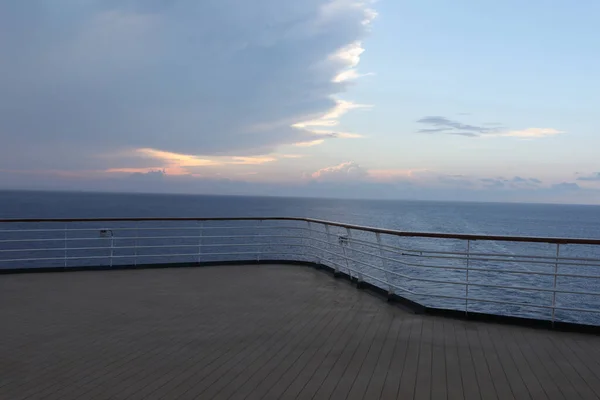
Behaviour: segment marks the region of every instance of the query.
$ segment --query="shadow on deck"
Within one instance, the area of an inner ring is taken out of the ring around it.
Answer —
[[[0,399],[285,399],[289,398],[314,399],[473,399],[486,398],[511,399],[567,399],[600,398],[600,337],[413,314],[311,268],[278,265],[217,267],[11,275],[0,276]]]

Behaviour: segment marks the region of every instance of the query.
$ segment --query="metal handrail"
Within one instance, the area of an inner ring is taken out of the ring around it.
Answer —
[[[111,266],[132,260],[137,266],[141,259],[145,263],[156,263],[165,258],[192,258],[197,262],[213,257],[260,260],[265,257],[308,260],[327,265],[337,272],[343,271],[359,281],[365,281],[418,302],[437,301],[436,308],[458,308],[456,304],[446,301],[462,302],[464,312],[471,312],[479,304],[500,305],[519,309],[550,310],[552,321],[564,319],[564,315],[556,316],[557,312],[578,312],[599,315],[592,323],[600,325],[600,284],[596,284],[600,277],[585,271],[600,266],[600,257],[560,256],[560,245],[600,246],[600,239],[529,237],[412,232],[374,228],[308,218],[284,217],[213,218],[118,218],[0,219],[0,224],[34,224],[63,223],[63,227],[33,228],[26,226],[0,230],[0,269],[7,263],[60,263],[65,267],[86,261]],[[552,255],[501,253],[473,251],[471,241],[495,241],[551,244]],[[466,241],[464,252],[454,244],[451,251],[442,248],[424,249],[418,238],[448,239]],[[382,235],[417,239],[417,246],[413,247],[409,240],[398,246],[382,242]],[[530,298],[495,296],[493,289],[521,293],[538,293],[529,304]],[[152,222],[197,222],[199,226],[153,226]],[[251,225],[237,224],[218,226],[218,222],[253,221]],[[575,302],[562,296],[576,296],[597,299]],[[492,277],[490,281],[474,280],[481,272]],[[295,223],[264,225],[262,221],[286,221]],[[69,226],[74,223],[94,223],[99,227]],[[100,232],[100,236],[90,237],[93,232]],[[204,222],[216,222],[208,227]],[[521,274],[521,278],[515,279],[514,274]],[[491,312],[505,312],[498,308]],[[172,253],[164,252],[171,247]]]

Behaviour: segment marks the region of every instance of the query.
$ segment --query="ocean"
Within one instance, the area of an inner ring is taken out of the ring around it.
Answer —
[[[600,206],[409,201],[393,201],[191,195],[0,191],[0,219],[42,218],[243,217],[303,217],[405,231],[493,235],[558,237],[600,239]],[[600,309],[600,296],[563,293],[554,296],[551,292],[498,288],[493,285],[520,287],[553,288],[554,262],[517,262],[514,257],[522,254],[550,257],[555,253],[555,245],[479,241],[471,243],[471,252],[482,254],[502,254],[502,262],[484,257],[470,259],[470,276],[452,267],[464,268],[464,257],[458,260],[445,257],[464,250],[465,241],[398,237],[382,234],[382,244],[408,249],[405,257],[396,264],[393,260],[399,253],[384,252],[387,262],[372,257],[373,247],[359,244],[360,240],[376,243],[374,235],[356,231],[352,239],[358,242],[349,248],[342,248],[336,241],[331,245],[323,227],[315,226],[315,238],[321,238],[324,247],[308,253],[297,245],[307,243],[308,238],[297,239],[295,245],[275,237],[260,245],[261,251],[277,260],[282,248],[294,255],[293,259],[327,261],[331,266],[340,261],[344,253],[355,259],[354,270],[365,274],[366,280],[379,286],[386,278],[408,291],[399,294],[429,306],[546,319],[551,319],[551,309],[534,306],[552,304],[571,309]],[[187,252],[198,248],[198,231],[198,224],[189,223],[142,225],[110,225],[117,233],[107,241],[97,233],[107,225],[72,223],[68,225],[68,248],[63,224],[48,224],[40,228],[57,230],[49,233],[32,232],[27,238],[36,238],[35,242],[21,242],[23,233],[8,232],[13,229],[31,229],[23,224],[5,224],[0,229],[0,268],[93,265],[165,262],[188,262],[196,260],[196,256]],[[206,224],[203,229],[219,233],[213,240],[205,235],[202,240],[203,261],[223,260],[227,253],[239,251],[239,259],[252,259],[255,255],[246,247],[256,231],[250,224],[237,222],[229,228],[216,224]],[[600,261],[594,261],[585,266],[561,265],[559,272],[592,276],[587,278],[561,276],[555,283],[561,290],[591,293],[600,292]],[[558,310],[554,316],[558,320],[600,325],[600,313]],[[570,246],[561,247],[561,257],[600,259],[600,246]],[[281,225],[265,223],[261,228],[293,237],[303,224],[288,223]],[[468,302],[451,298],[464,296],[464,279],[471,283]],[[336,239],[347,234],[343,229],[335,228],[330,233]],[[157,239],[165,232],[180,235],[177,239]],[[381,272],[382,266],[398,274],[391,277]],[[243,243],[225,236],[246,235]],[[518,305],[499,304],[495,301],[511,301]],[[162,245],[160,254],[151,246]],[[90,247],[90,242],[100,241],[101,245]],[[30,254],[46,254],[33,260]],[[412,280],[405,277],[416,277],[430,281]],[[445,252],[444,257],[435,256],[439,252]],[[353,268],[342,262],[341,267]],[[370,265],[380,266],[369,270]]]
[[[104,193],[0,191],[0,219],[17,218],[48,218],[169,217],[254,217],[277,216],[307,217],[384,228],[411,231],[522,236],[536,236],[582,238],[600,238],[600,206],[588,205],[575,205],[415,201],[359,200],[265,197]]]

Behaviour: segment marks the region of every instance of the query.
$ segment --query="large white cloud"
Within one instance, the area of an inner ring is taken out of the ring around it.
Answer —
[[[321,116],[337,105],[332,96],[344,90],[346,84],[338,75],[356,66],[360,52],[360,40],[368,29],[366,24],[374,15],[365,1],[355,0],[202,0],[125,0],[121,1],[85,0],[29,0],[0,2],[0,22],[4,32],[0,39],[0,134],[3,145],[0,151],[0,168],[40,167],[93,168],[105,164],[106,158],[96,156],[120,149],[153,148],[186,154],[262,154],[278,145],[314,140],[314,135],[289,125]]]

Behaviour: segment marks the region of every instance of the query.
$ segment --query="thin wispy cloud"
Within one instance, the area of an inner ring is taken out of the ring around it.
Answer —
[[[443,174],[438,177],[438,182],[452,187],[471,187],[475,186],[475,183],[467,177],[459,174],[455,175],[449,175]]]
[[[325,140],[323,139],[317,139],[315,140],[307,141],[294,143],[294,146],[299,147],[310,147],[319,145],[323,143],[324,143]]]
[[[134,151],[132,155],[154,159],[170,164],[176,164],[185,167],[212,166],[220,165],[221,163],[217,161],[192,155],[164,151],[148,148],[142,148]]]
[[[527,129],[511,131],[499,134],[498,136],[512,137],[525,138],[532,139],[558,135],[566,132],[555,129],[549,128],[527,128]]]
[[[428,126],[428,128],[419,129],[417,133],[440,133],[452,135],[456,135],[473,137],[498,132],[500,128],[482,126],[466,124],[440,116],[427,116],[417,120],[418,123]]]
[[[319,136],[331,138],[353,139],[364,138],[365,136],[360,134],[348,132],[344,132],[325,130],[317,129],[319,130],[311,130],[312,133]]]
[[[487,178],[482,178],[478,180],[483,186],[485,188],[498,189],[502,188],[511,189],[527,189],[538,188],[543,183],[540,179],[534,178],[527,178],[519,176],[515,176],[508,179],[503,177]]]
[[[430,170],[419,168],[413,169],[368,169],[368,176],[375,181],[386,182],[392,182],[400,180],[412,179],[419,175],[428,172]]]
[[[285,159],[299,159],[307,157],[305,156],[307,155],[299,154],[283,154],[278,157]]]
[[[564,191],[568,192],[577,191],[581,189],[581,188],[577,183],[571,182],[564,182],[556,184],[555,184],[551,186],[552,189],[560,191]]]
[[[163,151],[149,148],[141,148],[128,153],[123,153],[122,157],[136,158],[134,157],[149,159],[153,165],[149,167],[127,167],[109,168],[104,171],[110,173],[130,174],[135,173],[147,173],[158,170],[169,176],[197,174],[199,169],[212,167],[235,166],[241,166],[245,165],[252,166],[275,162],[279,159],[273,155],[241,156],[198,156],[194,155]]]
[[[547,137],[565,133],[566,132],[551,128],[528,128],[520,130],[510,130],[500,124],[496,123],[470,124],[464,123],[441,116],[426,116],[416,121],[419,123],[428,127],[417,130],[417,133],[430,134],[441,134],[462,136],[469,137],[512,137],[526,139],[535,139]]]
[[[292,127],[297,128],[320,127],[330,127],[339,125],[341,117],[352,110],[359,109],[367,109],[373,107],[372,105],[360,104],[345,100],[337,99],[334,106],[327,110],[316,118],[298,122],[292,125]]]
[[[597,172],[597,173],[585,176],[581,176],[577,178],[577,180],[582,181],[600,182],[600,172]]]
[[[364,135],[357,133],[339,131],[334,128],[340,124],[340,118],[351,110],[362,109],[368,109],[372,107],[371,105],[353,103],[353,102],[338,99],[333,107],[318,117],[293,124],[292,127],[309,133],[315,135],[328,138],[355,139],[364,137]],[[306,146],[311,146],[323,143],[323,139],[301,142]],[[295,145],[303,145],[297,143]]]

